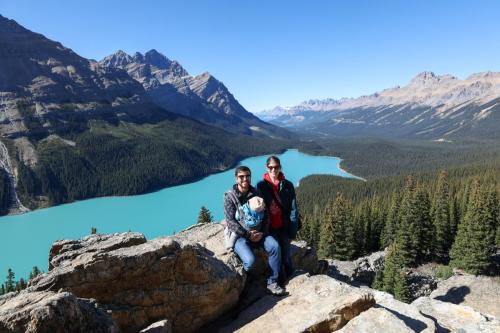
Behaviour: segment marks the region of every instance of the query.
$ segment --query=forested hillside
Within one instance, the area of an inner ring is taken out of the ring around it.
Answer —
[[[73,133],[65,138],[55,137],[33,142],[38,152],[38,164],[31,168],[18,161],[19,178],[18,185],[18,193],[22,202],[32,208],[102,196],[138,194],[189,181],[229,167],[244,157],[283,150],[289,144],[282,141],[234,135],[219,129],[202,124],[183,117],[178,117],[173,120],[167,120],[154,124],[138,124],[121,122],[114,124],[100,120],[90,121],[88,130],[81,133]]]
[[[407,268],[431,261],[463,269],[474,274],[493,274],[491,257],[495,252],[495,247],[500,247],[500,223],[498,194],[500,190],[500,159],[496,150],[488,145],[464,148],[452,147],[453,149],[431,148],[426,155],[421,146],[400,145],[393,143],[360,142],[347,152],[347,144],[338,146],[346,158],[345,165],[354,163],[350,158],[357,162],[364,161],[365,165],[354,164],[356,170],[365,170],[367,181],[329,176],[311,176],[302,180],[297,192],[298,200],[305,223],[299,235],[317,248],[321,257],[348,260],[389,247],[389,254],[386,260],[386,271],[375,280],[375,287],[395,294],[399,299],[406,300],[404,273]],[[400,156],[401,165],[395,160],[388,159],[388,156]],[[367,149],[355,150],[361,146]],[[330,147],[337,147],[332,142]],[[307,149],[312,150],[312,143]],[[317,153],[320,146],[316,144]]]

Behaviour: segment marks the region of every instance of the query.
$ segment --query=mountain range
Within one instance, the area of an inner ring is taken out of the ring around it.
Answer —
[[[500,72],[486,72],[473,74],[463,80],[450,75],[437,75],[432,72],[421,72],[404,87],[399,86],[357,98],[310,100],[291,107],[278,107],[258,113],[261,118],[277,125],[314,135],[325,136],[354,136],[371,135],[396,138],[413,138],[439,140],[454,140],[462,138],[500,138]]]
[[[24,211],[24,205],[33,208],[104,195],[124,195],[142,193],[191,180],[228,167],[244,157],[283,149],[291,133],[274,125],[266,123],[244,109],[224,85],[207,72],[193,77],[178,63],[169,59],[155,50],[130,56],[120,51],[99,61],[84,58],[60,43],[25,28],[16,22],[0,15],[0,213]]]
[[[264,122],[241,106],[223,83],[207,72],[192,77],[178,62],[169,59],[157,51],[153,49],[143,54],[137,52],[131,56],[121,50],[102,59],[98,64],[104,68],[125,70],[129,75],[142,85],[153,102],[166,109],[234,132],[250,135],[255,134],[263,134],[271,136],[288,136],[289,133]]]

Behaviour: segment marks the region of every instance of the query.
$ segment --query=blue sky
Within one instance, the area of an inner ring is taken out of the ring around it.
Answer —
[[[192,76],[208,71],[225,83],[242,105],[252,112],[280,105],[293,105],[310,98],[326,98],[355,97],[398,85],[404,85],[419,72],[430,70],[438,74],[451,74],[463,79],[472,73],[489,70],[500,71],[500,1],[423,0],[417,1],[257,1],[198,0],[160,1],[96,0],[64,1],[46,0],[42,1],[2,0],[0,4],[0,14],[15,20],[29,29],[58,41],[85,57],[99,59],[120,49],[132,54],[136,51],[144,52],[154,48],[172,59],[178,60]]]

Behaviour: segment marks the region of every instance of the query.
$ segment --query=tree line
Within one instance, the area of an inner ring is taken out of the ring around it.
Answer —
[[[153,125],[147,124],[140,125],[128,123],[121,123],[115,126],[105,123],[93,123],[91,130],[80,133],[72,133],[71,139],[75,142],[75,146],[69,145],[61,140],[43,140],[34,142],[38,153],[38,164],[32,168],[25,165],[21,160],[17,162],[18,176],[17,192],[23,204],[33,209],[40,207],[39,197],[48,198],[48,206],[92,197],[137,194],[149,192],[195,179],[228,167],[244,157],[282,150],[291,143],[282,141],[233,134],[181,119],[174,122],[162,122]],[[5,188],[0,195],[0,199],[8,194]]]
[[[20,278],[17,282],[16,280],[14,271],[10,268],[8,268],[7,275],[4,283],[0,284],[0,296],[7,293],[16,291],[20,291],[26,288],[29,280],[37,276],[43,272],[35,265],[29,275],[28,281],[27,282],[24,278]]]
[[[400,176],[365,182],[320,176],[303,180],[298,190],[299,203],[303,209],[304,225],[299,236],[317,248],[320,257],[350,260],[388,247],[384,272],[376,276],[374,287],[393,293],[398,299],[405,300],[409,298],[405,277],[406,269],[430,261],[447,264],[474,274],[484,274],[488,272],[495,249],[500,246],[500,234],[498,186],[496,179],[500,179],[500,169],[487,169],[475,167],[465,167],[437,173],[432,176],[428,173],[404,177],[402,185]],[[325,192],[331,193],[337,190],[323,206],[319,206],[314,198],[322,198],[318,193],[311,195],[315,187],[319,187]]]

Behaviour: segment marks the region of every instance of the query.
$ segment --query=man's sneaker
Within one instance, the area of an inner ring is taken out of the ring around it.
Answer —
[[[272,294],[274,295],[281,296],[286,294],[285,290],[281,287],[279,286],[277,282],[274,282],[267,285],[267,291]]]

